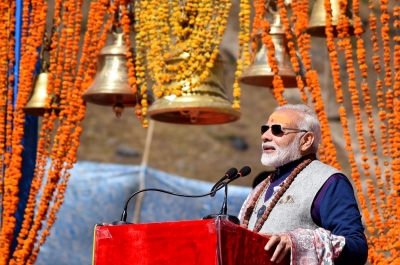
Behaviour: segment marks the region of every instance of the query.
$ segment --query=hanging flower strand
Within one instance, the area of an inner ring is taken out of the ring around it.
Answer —
[[[8,41],[1,43],[0,56],[0,165],[4,165],[4,157],[6,142],[6,130],[7,104],[8,72],[8,59],[13,56],[7,53],[13,53],[14,49],[13,47],[13,43],[10,43],[13,34],[11,25],[11,21],[10,6],[6,2],[0,3],[0,21],[1,25],[4,25],[7,30],[2,29],[0,32],[0,38]],[[4,166],[0,170],[0,186],[2,192],[3,190],[3,172]]]
[[[262,43],[268,51],[267,56],[268,63],[274,74],[274,76],[272,84],[271,91],[278,103],[278,105],[283,105],[287,103],[283,96],[284,88],[282,79],[279,75],[279,71],[278,62],[275,56],[275,48],[273,40],[271,34],[270,35],[271,26],[269,22],[265,16],[265,10],[263,11],[260,10],[259,13],[263,15],[260,22],[262,33]],[[265,4],[261,5],[261,4],[257,7],[260,9],[265,9]]]
[[[298,88],[301,94],[302,101],[306,104],[308,103],[308,97],[305,91],[305,84],[303,80],[302,71],[300,67],[300,62],[296,52],[294,40],[292,31],[290,27],[289,21],[285,18],[287,12],[282,12],[284,5],[284,1],[279,0],[278,5],[280,8],[280,14],[283,19],[284,23],[284,27],[286,35],[288,42],[288,47],[290,56],[290,60],[293,68],[296,73],[296,79]],[[305,34],[305,30],[308,24],[308,3],[303,3],[308,0],[293,0],[291,4],[293,14],[291,17],[291,19],[294,24],[294,34],[297,38],[297,42],[301,42],[306,41],[307,38],[310,38],[309,34]],[[306,71],[311,68],[311,61],[306,60],[303,64]],[[300,54],[302,51],[300,49]],[[305,58],[307,57],[305,54]]]
[[[25,115],[22,108],[26,105],[28,96],[32,87],[32,76],[38,56],[37,50],[41,44],[41,38],[44,28],[44,21],[41,14],[46,13],[47,6],[38,0],[35,6],[36,8],[30,12],[30,18],[31,24],[35,25],[34,29],[30,31],[30,35],[26,41],[26,50],[21,58],[20,67],[19,93],[17,99],[13,122],[11,159],[9,167],[5,170],[4,181],[8,186],[4,193],[3,198],[2,229],[0,239],[1,243],[0,250],[0,264],[4,264],[8,261],[10,253],[10,248],[16,221],[14,214],[18,205],[18,191],[19,193],[18,183],[21,177],[21,162],[22,164],[21,154],[23,149],[22,140],[24,133],[23,127]],[[24,9],[25,5],[29,4],[24,2]]]
[[[41,186],[49,154],[49,150],[51,143],[51,133],[54,128],[54,121],[57,117],[54,111],[45,111],[42,123],[42,128],[38,142],[36,163],[34,173],[34,177],[32,181],[31,187],[25,211],[21,229],[17,239],[18,244],[15,249],[13,255],[13,259],[9,262],[12,264],[17,264],[25,259],[24,258],[30,254],[30,249],[22,248],[32,223],[36,201],[37,194]],[[60,15],[61,1],[55,3],[54,11],[54,15],[56,18]],[[56,60],[57,53],[50,53],[50,61],[52,62]],[[56,39],[58,35],[54,29],[52,39],[56,44],[58,40]],[[50,96],[46,103],[45,109],[50,109]],[[50,80],[50,74],[49,74],[48,94],[52,93],[51,87],[49,93],[49,87],[52,83]],[[42,49],[46,50],[50,47],[47,47],[48,43],[43,43]],[[57,21],[60,21],[60,19],[53,19],[58,27]]]
[[[42,233],[40,240],[33,251],[31,256],[26,264],[33,264],[39,252],[40,248],[50,233],[49,231],[56,219],[55,216],[63,202],[63,197],[67,184],[69,175],[68,170],[72,168],[74,160],[68,159],[63,159],[62,170],[61,174],[63,177],[58,186],[57,192],[54,203],[51,208],[48,218],[46,227]],[[74,61],[76,54],[76,46],[79,42],[79,35],[82,16],[78,15],[81,13],[82,0],[78,1],[76,8],[74,5],[74,0],[70,0],[70,8],[74,10],[69,15],[68,29],[69,35],[69,41],[67,41],[67,46],[70,46],[71,52],[71,73],[74,73]],[[71,108],[78,97],[72,95],[72,88],[75,88],[72,83],[71,78],[67,78],[69,84],[68,91],[66,94],[70,99],[68,101],[70,105],[65,107],[70,110],[66,116],[65,127],[71,129],[75,128],[73,120],[77,117],[76,112]],[[71,143],[71,137],[69,137],[69,130],[67,134],[63,129],[63,133],[69,141],[67,142]],[[71,152],[75,147],[64,144],[65,148]],[[61,106],[68,102],[61,100]],[[81,101],[80,97],[77,101]],[[27,259],[25,255],[24,260]]]
[[[63,112],[59,114],[64,116],[60,118],[61,124],[57,131],[54,142],[51,155],[52,163],[49,172],[48,170],[47,182],[44,188],[43,192],[44,196],[42,196],[38,209],[38,211],[35,217],[33,226],[29,231],[27,238],[24,243],[24,249],[33,250],[33,242],[35,242],[37,236],[38,230],[40,230],[42,225],[40,220],[44,220],[49,206],[48,200],[52,199],[52,196],[55,186],[59,179],[64,167],[63,160],[61,156],[65,153],[64,150],[69,148],[67,143],[69,136],[67,135],[61,136],[66,133],[66,127],[73,129],[74,127],[68,119],[68,115],[77,115],[75,111],[71,109],[70,114],[68,105],[66,105]],[[99,8],[98,12],[96,12],[96,20],[100,16],[105,13],[105,8]],[[36,258],[35,254],[29,257],[31,260]],[[101,27],[101,23],[95,23],[100,27]],[[83,54],[81,61],[86,57]],[[83,77],[83,72],[78,70],[78,73],[82,73]],[[99,4],[98,6],[102,7],[103,5]],[[21,264],[25,264],[23,260]],[[96,45],[96,42],[91,43]],[[77,99],[76,95],[73,97]],[[28,265],[31,262],[27,262]]]
[[[238,35],[239,41],[239,47],[237,65],[237,69],[235,73],[235,80],[233,86],[233,93],[234,101],[232,107],[235,109],[240,109],[240,102],[241,90],[238,78],[242,75],[243,71],[249,67],[250,63],[250,55],[249,48],[248,44],[250,40],[250,10],[251,6],[248,0],[241,0],[240,4],[241,10],[239,14],[239,31]],[[254,18],[255,27],[253,27],[253,31],[259,29],[259,25],[257,25],[258,17]],[[254,5],[258,5],[255,2]],[[253,53],[255,48],[253,47]]]
[[[329,125],[326,113],[324,109],[324,104],[322,100],[321,90],[319,84],[318,75],[316,71],[311,69],[310,57],[308,53],[310,47],[309,43],[310,39],[308,35],[304,35],[304,38],[298,42],[301,57],[303,62],[305,62],[306,71],[306,80],[309,92],[311,92],[312,101],[314,105],[314,109],[321,123],[322,143],[322,147],[320,147],[319,152],[321,161],[323,161],[338,168],[340,168],[336,158],[336,151],[331,138],[330,132]],[[304,23],[305,24],[295,23],[295,32],[301,32],[307,28],[307,23],[305,20]],[[305,8],[301,10],[305,12]],[[299,12],[296,8],[296,13]],[[329,14],[328,10],[326,14]]]

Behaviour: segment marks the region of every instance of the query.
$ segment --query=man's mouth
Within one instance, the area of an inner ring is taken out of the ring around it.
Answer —
[[[270,153],[274,151],[275,151],[275,147],[266,145],[264,146],[263,147],[263,152],[266,153]]]

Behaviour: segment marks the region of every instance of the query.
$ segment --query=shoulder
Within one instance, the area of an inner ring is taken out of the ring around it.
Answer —
[[[310,163],[310,165],[312,168],[316,168],[320,170],[322,170],[327,172],[331,172],[332,175],[336,173],[342,173],[341,171],[333,167],[318,160],[314,160],[314,161]]]
[[[331,202],[337,200],[343,203],[348,203],[352,204],[356,202],[354,191],[353,187],[349,179],[342,173],[335,173],[330,176],[326,181],[319,192],[318,196],[323,201],[327,200]]]
[[[331,186],[339,186],[343,188],[346,187],[350,187],[352,191],[353,189],[352,185],[348,177],[343,174],[344,173],[339,172],[337,173],[335,173],[330,176],[325,183],[324,186],[328,187]]]

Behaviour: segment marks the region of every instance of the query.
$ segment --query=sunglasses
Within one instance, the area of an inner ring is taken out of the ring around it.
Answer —
[[[281,127],[283,126],[279,124],[275,124],[270,126],[268,125],[262,125],[261,128],[261,133],[262,135],[266,132],[271,128],[271,131],[274,136],[280,136],[284,134],[284,130],[290,130],[298,132],[307,132],[309,131],[295,128]]]

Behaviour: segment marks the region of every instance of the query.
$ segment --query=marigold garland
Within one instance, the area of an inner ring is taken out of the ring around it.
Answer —
[[[371,227],[367,228],[370,232],[376,228],[380,229],[382,226],[380,215],[374,187],[370,171],[369,172],[370,165],[368,161],[369,159],[367,155],[367,147],[364,136],[363,124],[361,116],[361,108],[360,108],[358,92],[355,79],[355,72],[353,60],[352,46],[350,40],[348,29],[349,25],[348,19],[345,15],[346,7],[347,3],[344,1],[340,1],[341,14],[338,25],[338,34],[341,39],[339,45],[345,53],[346,63],[349,80],[348,84],[348,88],[351,95],[351,103],[354,115],[355,116],[357,137],[359,143],[360,151],[362,155],[361,160],[362,160],[361,164],[364,170],[364,175],[367,179],[368,187],[368,194],[373,212],[374,223],[375,227]],[[379,183],[380,179],[380,173],[376,177]]]
[[[13,103],[14,93],[13,89],[15,82],[14,72],[11,72],[8,79],[8,87],[6,97],[6,110],[5,133],[5,145],[6,151],[4,155],[4,165],[6,168],[9,167],[11,156],[10,150],[12,150],[12,124],[14,112],[13,107]],[[14,51],[15,47],[15,40],[10,35],[8,56],[9,64],[8,66],[10,70],[14,67],[15,63],[15,55]],[[16,3],[13,2],[11,5],[9,15],[11,23],[10,24],[10,34],[12,34],[15,30],[15,15]],[[26,38],[27,31],[22,29],[21,39],[21,43],[25,37]],[[25,17],[27,16],[27,12],[23,12],[23,21],[25,21]],[[4,177],[4,171],[2,175]],[[25,25],[23,22],[23,26]]]
[[[299,48],[301,52],[300,54],[302,59],[305,64],[307,72],[306,75],[306,83],[307,83],[309,92],[311,92],[312,100],[314,105],[314,109],[321,123],[322,143],[322,147],[320,147],[319,152],[321,161],[325,162],[337,168],[341,168],[337,161],[336,155],[336,151],[331,138],[328,121],[326,113],[324,109],[324,103],[323,103],[319,84],[318,75],[316,71],[311,69],[310,58],[308,51],[310,48],[309,42],[310,40],[309,35],[303,34],[304,35],[300,42],[298,42]],[[304,20],[302,23],[295,23],[295,32],[299,33],[303,33],[306,28],[307,28],[308,22]],[[301,11],[301,12],[305,12],[305,6]],[[296,13],[300,12],[296,9]],[[302,15],[300,13],[296,16]],[[328,10],[327,12],[328,16],[329,14]]]
[[[341,168],[338,162],[336,152],[330,133],[328,118],[324,108],[324,102],[323,104],[322,96],[319,84],[318,75],[315,70],[309,70],[306,75],[307,80],[308,88],[311,93],[313,103],[315,112],[319,119],[321,123],[322,144],[323,148],[320,151],[321,161],[331,165],[336,168],[340,169]]]
[[[253,34],[254,34],[261,29],[261,39],[262,44],[266,46],[267,52],[267,57],[268,63],[274,74],[274,78],[272,84],[272,93],[277,100],[278,101],[278,105],[282,105],[286,103],[286,101],[283,97],[284,88],[282,79],[279,75],[279,70],[278,63],[275,57],[275,48],[274,43],[270,34],[271,26],[265,15],[266,14],[265,9],[265,1],[258,1],[255,6],[256,10],[256,15],[257,19],[256,24],[259,28],[255,28],[255,25],[253,25]]]
[[[17,240],[18,244],[9,264],[33,264],[38,254],[40,246],[44,243],[51,227],[55,220],[55,216],[62,202],[69,175],[68,171],[76,161],[76,152],[79,145],[79,136],[82,132],[81,123],[84,116],[86,106],[81,98],[82,91],[87,88],[89,81],[95,75],[95,58],[100,49],[104,45],[108,29],[112,22],[109,20],[106,25],[107,30],[100,30],[104,26],[102,22],[108,5],[107,1],[92,3],[91,19],[88,23],[88,31],[85,36],[84,46],[79,68],[77,73],[75,69],[77,65],[76,58],[78,51],[77,47],[79,40],[80,25],[82,17],[80,8],[83,1],[69,0],[62,15],[64,24],[57,23],[60,12],[55,11],[56,29],[53,34],[50,53],[50,69],[53,73],[52,86],[48,87],[48,92],[57,91],[60,95],[61,99],[60,103],[61,111],[59,115],[60,125],[57,129],[50,155],[49,149],[51,144],[50,133],[55,127],[54,121],[57,117],[54,109],[57,105],[53,102],[48,101],[48,107],[54,110],[45,113],[42,129],[38,145],[38,158],[34,176],[21,230]],[[27,39],[27,43],[41,44],[41,38],[44,27],[45,5],[34,4],[36,8],[31,14],[38,26],[37,31],[31,31]],[[45,169],[46,160],[49,154],[52,160],[46,183],[38,210],[33,221],[34,208],[36,204],[35,197],[40,188]],[[49,204],[54,190],[58,190],[54,202],[51,207],[48,220],[39,240],[35,247],[36,238],[49,209]],[[29,52],[25,52],[27,66],[29,61],[32,65],[34,61]],[[2,253],[7,253],[7,243],[3,237]],[[57,27],[62,27],[63,34],[58,34]],[[64,47],[66,51],[59,51],[59,44]],[[116,8],[112,5],[109,10],[115,12]],[[64,60],[64,64],[59,64],[59,60]],[[63,1],[58,1],[59,7]],[[72,76],[76,77],[74,84]],[[7,262],[4,258],[2,265]],[[62,52],[66,55],[61,58]],[[64,74],[61,79],[59,74]],[[25,78],[26,82],[32,81]],[[16,221],[11,219],[12,224]],[[30,40],[36,38],[34,42]],[[26,77],[21,74],[21,78]]]
[[[235,109],[240,109],[240,102],[241,90],[238,79],[242,74],[245,69],[250,65],[250,54],[249,50],[250,32],[250,23],[249,25],[250,17],[250,9],[251,7],[248,0],[241,0],[240,3],[241,11],[239,14],[239,31],[238,35],[239,43],[239,47],[237,65],[237,69],[235,73],[235,80],[233,86],[233,93],[234,101],[232,107]],[[260,18],[258,12],[254,19],[253,28],[253,32],[259,30],[259,23]],[[254,53],[255,47],[255,43],[251,43],[254,44],[253,51]],[[254,1],[254,5],[260,5],[255,2]],[[254,36],[252,42],[255,42]]]
[[[385,70],[385,76],[384,80],[387,87],[391,87],[392,83],[392,75],[390,62],[391,54],[392,54],[390,48],[389,43],[390,39],[389,30],[389,24],[390,16],[388,12],[388,0],[380,0],[381,17],[380,18],[382,26],[381,29],[381,36],[383,43],[383,58]]]
[[[78,115],[74,117],[77,112],[76,106],[83,105],[80,96],[81,92],[77,92],[85,87],[82,83],[79,87],[75,84],[71,97],[76,100],[69,103],[63,106],[59,115],[60,123],[55,136],[50,157],[52,161],[47,176],[46,183],[32,227],[29,231],[28,236],[24,243],[24,248],[28,249],[32,251],[25,264],[33,264],[36,259],[41,244],[43,244],[48,234],[48,231],[54,222],[54,218],[49,218],[47,225],[37,246],[32,245],[36,240],[38,233],[42,228],[41,220],[44,220],[49,210],[51,200],[59,182],[61,177],[71,166],[71,164],[76,162],[76,148],[72,147],[76,146],[76,141],[72,141],[70,129],[73,129],[80,134],[81,130],[77,127],[77,118],[83,119],[82,115]],[[96,33],[96,37],[101,32],[102,22],[107,10],[108,1],[100,1],[96,7],[98,8],[94,15],[94,21],[91,34]],[[100,48],[104,45],[107,29],[105,34],[99,38],[93,37],[91,44],[96,47],[87,50],[92,53],[89,57],[98,55]],[[86,64],[82,63],[82,67],[87,67],[87,74],[92,76],[95,63],[90,62]],[[72,151],[75,156],[73,159],[66,160],[64,155],[68,150]],[[58,201],[50,210],[54,215],[57,208],[57,205],[63,201]],[[81,62],[86,62],[86,54],[81,57]],[[77,74],[83,74],[83,70],[79,69]],[[108,29],[111,24],[111,20],[106,25]],[[67,43],[67,40],[60,41]],[[61,91],[59,93],[66,93]],[[58,196],[62,196],[60,193]],[[74,145],[70,143],[75,143]]]
[[[40,137],[38,141],[36,165],[29,195],[20,232],[17,239],[18,244],[13,254],[13,258],[10,262],[10,264],[17,264],[24,260],[30,253],[30,249],[25,247],[23,250],[24,239],[25,241],[32,223],[36,201],[36,196],[41,186],[49,154],[49,150],[51,143],[51,133],[54,128],[54,121],[57,117],[54,111],[45,111],[42,128],[39,134]],[[57,41],[58,32],[54,29],[59,26],[59,18],[62,1],[57,1],[55,7],[54,6],[55,25],[53,25],[52,47],[58,47],[53,44]],[[51,73],[49,75],[49,83],[47,89],[48,94],[52,94],[52,87],[53,81]],[[50,62],[56,62],[56,52],[50,51]],[[46,103],[45,110],[50,108],[51,99],[50,97],[46,99]],[[43,43],[42,49],[45,50],[49,49],[48,43]],[[50,64],[51,71],[53,72],[57,69]],[[44,42],[46,37],[46,33],[44,33]]]
[[[299,0],[301,1],[293,0],[291,5],[293,12],[291,19],[295,26],[294,27],[295,31],[294,33],[297,39],[297,42],[301,42],[305,44],[298,48],[300,53],[304,52],[303,48],[309,48],[309,41],[310,37],[309,34],[305,33],[305,30],[308,24],[308,0]],[[295,45],[291,31],[289,23],[285,18],[284,28],[288,41],[288,46],[290,57],[291,63],[294,70],[297,74],[296,81],[301,94],[302,101],[307,104],[308,102],[308,97],[305,91],[305,85],[303,81],[303,77],[301,74],[300,63],[295,49]],[[308,71],[311,67],[311,62],[308,57],[308,53],[302,55],[305,59],[303,63],[305,70]],[[281,11],[284,6],[284,1],[277,1]],[[280,16],[285,16],[287,12],[281,12]]]
[[[0,4],[0,16],[1,14],[0,23],[6,27],[0,31],[0,36],[2,40],[7,39],[6,43],[1,46],[0,53],[0,161],[2,165],[4,162],[4,156],[6,148],[6,126],[7,120],[6,121],[7,110],[8,69],[8,60],[12,55],[10,57],[9,53],[13,53],[14,48],[12,43],[10,43],[13,34],[11,25],[11,15],[12,17],[10,6],[5,2]],[[0,170],[1,173],[0,178],[0,186],[2,192],[3,190],[3,166]]]
[[[13,235],[13,230],[15,227],[15,219],[14,214],[17,208],[18,202],[18,182],[21,177],[21,155],[23,148],[21,142],[24,134],[24,130],[14,129],[12,132],[12,147],[11,160],[8,168],[6,168],[4,179],[4,184],[8,186],[5,190],[3,199],[2,228],[0,239],[3,244],[0,245],[0,264],[5,264],[8,260],[10,252],[10,247]],[[36,62],[38,56],[37,49],[41,45],[40,37],[43,33],[45,20],[42,13],[33,11],[30,14],[30,21],[35,27],[30,31],[30,35],[26,40],[26,49],[22,54],[20,65],[20,79],[19,94],[17,98],[15,112],[13,122],[13,128],[23,128],[25,113],[24,115],[23,108],[25,105],[32,86],[32,74],[34,70],[34,66],[31,62]],[[36,11],[46,11],[47,5],[38,0],[35,6],[37,7]],[[26,4],[29,8],[28,2],[24,1],[24,9]],[[29,11],[24,10],[25,15]]]
[[[289,22],[289,20],[287,17],[287,12],[285,4],[283,0],[278,0],[277,2],[279,10],[279,14],[283,23],[283,28],[285,32],[287,42],[287,46],[289,53],[292,67],[296,74],[296,79],[298,87],[301,93],[303,102],[308,103],[308,98],[305,92],[305,86],[303,81],[303,77],[301,74],[300,64],[297,55],[294,42],[293,40],[293,36]],[[305,15],[300,6],[299,11],[301,16]],[[297,7],[296,2],[292,2],[292,7],[294,3],[297,12]]]

